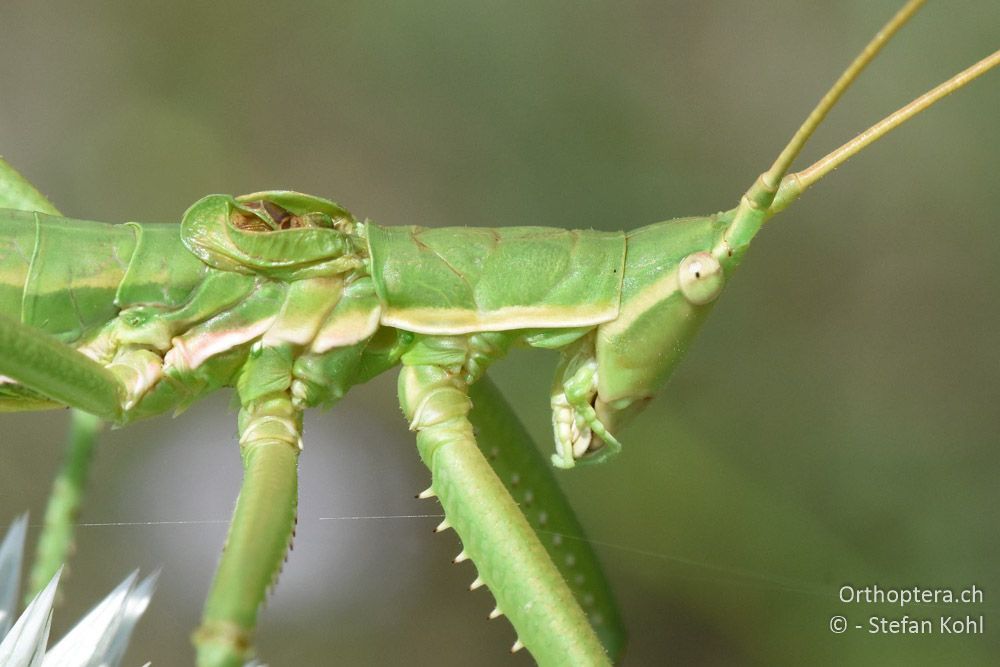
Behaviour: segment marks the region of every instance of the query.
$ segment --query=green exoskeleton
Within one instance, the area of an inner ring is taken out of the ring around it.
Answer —
[[[575,519],[525,438],[492,418],[507,409],[485,378],[486,369],[517,345],[551,349],[562,355],[550,392],[555,466],[562,468],[606,460],[620,450],[619,430],[665,382],[716,302],[764,222],[795,200],[803,190],[876,138],[1000,62],[998,51],[804,171],[787,175],[793,159],[840,94],[920,3],[911,2],[888,24],[831,90],[776,161],[729,212],[663,222],[625,233],[522,227],[497,229],[386,227],[357,219],[332,201],[288,191],[266,191],[238,197],[211,194],[192,205],[179,225],[105,224],[60,218],[26,182],[6,192],[0,220],[0,353],[0,409],[14,410],[70,406],[117,424],[183,407],[219,387],[234,386],[240,399],[239,440],[246,473],[226,544],[195,640],[200,666],[238,665],[250,658],[258,610],[291,542],[297,502],[296,474],[304,409],[335,404],[349,389],[399,364],[399,401],[433,481],[421,497],[437,497],[464,547],[456,560],[472,559],[479,573],[472,587],[487,585],[518,634],[514,648],[526,647],[540,664],[601,665],[618,659],[624,634],[595,557],[585,542],[542,544],[536,531],[575,529]],[[520,479],[513,498],[510,479]]]

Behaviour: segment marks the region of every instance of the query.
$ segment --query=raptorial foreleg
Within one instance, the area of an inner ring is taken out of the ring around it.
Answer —
[[[468,388],[473,407],[470,417],[479,447],[531,526],[574,595],[612,660],[617,661],[622,655],[625,645],[625,632],[609,583],[603,573],[600,562],[570,504],[557,483],[554,470],[504,397],[487,375]]]
[[[610,665],[610,660],[568,587],[518,507],[479,450],[468,417],[471,406],[463,366],[464,354],[454,338],[423,338],[404,355],[399,384],[401,406],[417,436],[418,452],[432,473],[432,492],[438,496],[447,517],[439,528],[453,527],[463,541],[463,552],[479,569],[473,588],[486,584],[495,596],[499,612],[508,616],[518,635],[514,648],[526,647],[541,665]]]

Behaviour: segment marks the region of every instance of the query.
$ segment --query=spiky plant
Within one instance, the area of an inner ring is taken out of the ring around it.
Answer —
[[[56,573],[45,588],[37,594],[18,619],[14,622],[19,594],[20,575],[27,529],[27,515],[22,515],[11,525],[0,547],[0,638],[0,664],[4,667],[114,667],[120,663],[135,625],[149,604],[158,574],[153,574],[138,582],[138,571],[133,572],[86,615],[54,646],[47,648],[55,598],[61,571]]]

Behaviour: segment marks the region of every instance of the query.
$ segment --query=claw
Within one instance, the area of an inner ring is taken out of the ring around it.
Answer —
[[[598,398],[598,370],[596,360],[590,359],[580,365],[572,375],[563,381],[551,398],[556,445],[556,453],[551,460],[556,467],[568,469],[581,462],[593,463],[605,460],[620,452],[621,446],[602,422],[594,406]]]

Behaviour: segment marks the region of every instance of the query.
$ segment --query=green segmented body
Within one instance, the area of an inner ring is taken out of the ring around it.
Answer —
[[[245,414],[254,414],[260,395],[288,396],[288,420],[297,421],[304,407],[335,402],[350,387],[412,356],[422,325],[414,319],[413,283],[402,269],[427,271],[427,261],[461,263],[461,249],[477,251],[464,267],[470,275],[453,275],[466,285],[492,289],[523,264],[522,253],[510,253],[505,243],[522,247],[541,240],[551,258],[549,278],[477,304],[474,289],[446,304],[458,340],[459,365],[478,380],[487,366],[516,344],[561,348],[618,314],[626,251],[625,235],[522,228],[500,234],[487,230],[446,230],[463,238],[453,249],[420,254],[431,231],[360,226],[346,234],[329,226],[286,229],[249,229],[241,214],[254,213],[232,198],[211,196],[194,205],[181,225],[98,224],[18,211],[0,212],[6,251],[0,264],[4,313],[19,312],[22,322],[57,337],[132,378],[153,349],[162,366],[122,417],[127,420],[176,408],[223,384],[239,385]],[[551,477],[532,475],[526,464],[539,456],[524,432],[501,431],[484,408],[482,442],[489,445],[499,478],[471,440],[454,448],[421,447],[440,499],[474,562],[524,643],[543,664],[601,664],[621,649],[623,634],[609,589],[573,515]],[[271,506],[287,508],[295,496],[294,469],[298,451],[285,440],[243,445],[246,477],[227,547],[197,638],[202,664],[237,664],[246,657],[263,592],[274,578],[291,535],[292,514],[266,514],[274,520],[248,519]],[[49,289],[51,273],[34,269],[40,249],[68,242],[73,237],[77,268],[61,267],[62,290]],[[534,313],[488,339],[463,330],[490,329],[490,317],[535,302]],[[538,510],[531,528],[503,484],[518,485],[521,474]],[[567,326],[560,318],[580,291],[597,306]],[[294,262],[283,261],[305,238],[321,249]],[[284,370],[254,360],[271,350],[283,350]],[[8,406],[24,399],[17,384],[0,389]],[[386,325],[386,314],[410,319],[414,332]],[[603,267],[600,280],[589,279],[584,267],[595,262]],[[272,417],[241,422],[241,433],[249,433]],[[498,544],[521,544],[520,558],[498,549]],[[536,304],[545,293],[558,302],[551,312]],[[257,586],[245,586],[249,563],[255,564]],[[499,401],[484,383],[480,402]],[[89,317],[75,317],[74,305],[83,303]],[[544,546],[534,530],[553,532]],[[546,606],[524,605],[525,599],[546,599]],[[319,206],[349,220],[342,209]],[[490,239],[473,248],[471,238]],[[60,316],[46,318],[46,306]],[[394,270],[399,281],[384,280]],[[407,245],[421,260],[405,254]],[[344,259],[352,251],[358,262]]]
[[[338,205],[294,193],[260,193],[240,198],[210,196],[193,205],[180,225],[106,225],[17,212],[0,213],[9,231],[3,271],[5,309],[20,306],[21,322],[61,338],[111,370],[124,389],[124,421],[181,407],[223,384],[239,387],[245,478],[229,539],[196,637],[201,665],[238,665],[249,656],[257,610],[278,569],[292,532],[298,431],[303,408],[336,402],[351,386],[402,362],[400,400],[433,478],[432,488],[485,583],[517,631],[519,640],[541,664],[605,664],[620,653],[623,634],[607,584],[574,518],[551,476],[529,474],[536,453],[523,434],[500,431],[487,417],[508,411],[486,385],[476,396],[489,408],[480,424],[485,457],[472,434],[470,392],[491,364],[519,344],[561,350],[563,356],[553,388],[553,422],[557,443],[556,464],[564,467],[613,454],[619,446],[608,430],[637,409],[674,366],[715,299],[694,303],[681,288],[682,258],[710,251],[726,230],[733,214],[662,222],[627,234],[543,229],[389,228],[357,223]],[[58,274],[36,269],[41,248],[67,245],[75,237],[79,269],[63,263]],[[628,341],[655,341],[662,351],[651,364]],[[0,386],[4,402],[17,404],[20,386]],[[510,279],[531,269],[532,281]],[[730,272],[740,256],[724,257]],[[83,302],[87,318],[74,314]]]

